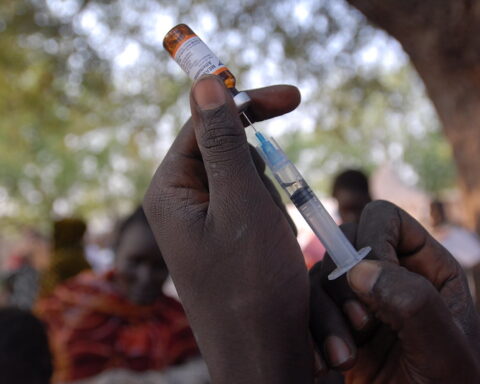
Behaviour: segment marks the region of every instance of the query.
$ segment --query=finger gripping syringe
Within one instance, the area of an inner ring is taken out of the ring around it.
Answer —
[[[292,162],[288,159],[286,155],[273,138],[266,139],[262,133],[256,130],[249,120],[250,125],[254,129],[259,145],[257,149],[273,174],[277,181],[287,194],[292,202],[300,212],[313,231],[321,241],[337,267],[328,277],[331,280],[335,279],[349,270],[366,256],[372,248],[366,247],[357,252],[319,200]],[[243,114],[247,120],[249,119]]]

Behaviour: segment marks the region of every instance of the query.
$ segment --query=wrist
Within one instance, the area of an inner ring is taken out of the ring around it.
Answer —
[[[199,341],[212,377],[212,383],[279,383],[309,383],[313,381],[313,355],[306,322],[298,323],[293,323],[289,326],[281,325],[283,318],[278,318],[275,322],[268,325],[260,323],[256,323],[254,319],[248,322],[222,322],[222,324],[212,325],[212,329],[199,336]]]
[[[212,306],[213,310],[191,317],[191,322],[199,343],[202,354],[209,368],[213,383],[243,383],[247,382],[270,383],[308,383],[313,382],[313,355],[308,328],[308,304],[306,300],[296,300],[282,306],[273,306],[271,300],[266,302],[255,301]]]

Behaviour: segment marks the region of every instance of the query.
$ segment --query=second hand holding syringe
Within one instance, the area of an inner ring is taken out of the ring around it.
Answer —
[[[302,215],[313,231],[321,241],[337,267],[337,268],[327,276],[331,280],[335,279],[345,273],[360,261],[371,251],[371,247],[366,247],[357,252],[308,185],[298,170],[278,145],[273,138],[268,139],[254,127],[252,123],[248,118],[244,112],[243,115],[254,131],[259,144],[257,149],[279,184],[287,194],[292,202]]]

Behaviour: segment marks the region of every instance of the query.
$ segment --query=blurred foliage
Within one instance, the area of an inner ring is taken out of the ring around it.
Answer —
[[[0,164],[0,179],[4,197],[7,212],[13,213],[12,217],[4,215],[4,221],[18,221],[33,224],[46,224],[55,210],[59,213],[84,214],[98,210],[117,213],[122,202],[141,199],[144,187],[150,179],[154,162],[142,157],[138,141],[153,131],[152,122],[141,119],[130,119],[132,100],[126,95],[116,94],[111,78],[110,64],[99,56],[90,46],[85,36],[75,33],[71,24],[53,17],[28,1],[6,1],[0,5],[2,31],[0,35],[0,114]]]
[[[52,215],[81,214],[88,218],[101,216],[115,218],[141,199],[150,177],[188,113],[187,94],[190,82],[163,50],[161,43],[167,27],[183,22],[189,23],[236,74],[242,89],[276,83],[294,83],[302,89],[304,103],[292,116],[274,120],[265,129],[282,133],[280,140],[317,187],[326,191],[329,178],[342,167],[353,166],[373,170],[375,166],[387,160],[410,166],[416,176],[413,181],[430,192],[437,193],[453,184],[454,176],[448,147],[438,132],[438,123],[417,78],[397,45],[382,33],[369,26],[360,15],[341,0],[291,1],[244,0],[230,3],[226,9],[224,1],[105,0],[2,0],[0,8],[0,220],[4,223],[34,223],[45,226]],[[398,54],[387,58],[381,49],[394,46]]]
[[[308,134],[299,129],[286,134],[283,141],[290,156],[304,166],[305,173],[311,176],[317,189],[330,191],[331,177],[343,168],[361,168],[370,174],[378,165],[388,162],[398,166],[398,172],[405,182],[416,186],[433,196],[437,196],[454,186],[456,179],[456,172],[452,157],[450,146],[441,133],[439,123],[421,87],[415,86],[420,81],[409,66],[403,66],[399,69],[377,77],[359,76],[348,78],[337,86],[314,98],[323,109],[311,117],[314,127]]]
[[[437,198],[441,198],[442,192],[452,188],[456,180],[456,170],[454,162],[452,160],[452,149],[443,136],[437,129],[428,133],[417,140],[413,139],[407,144],[408,146],[405,151],[405,159],[413,168],[417,175],[417,184],[433,197]]]

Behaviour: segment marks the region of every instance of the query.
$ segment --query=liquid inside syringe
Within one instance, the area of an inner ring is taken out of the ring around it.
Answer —
[[[313,231],[321,241],[337,267],[328,277],[332,280],[342,275],[364,258],[371,251],[370,247],[364,248],[357,252],[348,240],[306,182],[298,170],[275,141],[273,138],[268,139],[260,132],[255,128],[245,113],[242,114],[253,130],[258,143],[257,149],[260,154],[273,174],[278,183],[287,194],[292,202],[300,212]]]

